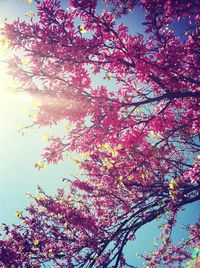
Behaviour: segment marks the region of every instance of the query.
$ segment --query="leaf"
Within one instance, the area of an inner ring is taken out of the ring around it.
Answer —
[[[179,185],[177,183],[173,178],[169,184],[169,188],[172,190],[173,190]]]
[[[38,245],[39,243],[39,239],[38,241],[37,239],[33,241],[34,245]]]
[[[31,10],[27,12],[24,14],[28,17],[33,18],[35,15],[34,11]]]
[[[22,216],[22,212],[18,211],[17,210],[15,214],[17,218],[18,217],[21,217]]]
[[[112,77],[112,73],[111,72],[107,72],[106,75],[106,77],[109,81]]]
[[[34,167],[38,169],[39,170],[45,168],[46,166],[45,162],[41,161],[37,161],[39,162],[35,163]]]
[[[104,143],[103,145],[102,143],[102,148],[105,150],[109,150],[110,146],[108,143]]]
[[[81,25],[81,27],[79,24],[78,29],[80,33],[84,33],[87,32],[87,31],[84,26],[85,25]]]
[[[172,190],[174,190],[174,185],[171,181],[169,184],[169,188]]]
[[[156,134],[152,129],[149,133],[151,138],[156,138]]]

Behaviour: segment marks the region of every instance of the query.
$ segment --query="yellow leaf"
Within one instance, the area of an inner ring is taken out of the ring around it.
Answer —
[[[125,188],[123,181],[123,176],[120,175],[119,180],[119,185],[122,189],[126,189]]]
[[[106,150],[107,150],[111,147],[110,146],[108,143],[104,143],[103,145],[102,143],[102,148]]]
[[[38,195],[36,195],[35,198],[38,202],[39,201],[43,200],[42,196]]]
[[[156,135],[154,131],[152,129],[150,132],[150,137],[152,138],[156,138]]]
[[[117,151],[111,150],[112,156],[113,157],[117,157],[119,153]]]
[[[37,240],[34,240],[33,242],[35,246],[39,244],[39,240],[35,239]]]
[[[19,211],[16,211],[15,215],[17,216],[15,217],[21,217],[22,215],[23,214]]]
[[[34,167],[35,165],[35,169],[36,168],[39,170],[46,167],[46,164],[42,161],[37,161],[39,162],[35,163]]]
[[[80,33],[84,33],[87,32],[87,31],[84,26],[85,25],[81,25],[81,27],[79,24],[78,29]]]
[[[173,178],[169,184],[169,188],[172,190],[173,190],[179,185],[177,183]]]
[[[169,183],[169,188],[172,190],[174,190],[174,184],[173,183]]]
[[[27,192],[25,193],[28,198],[30,197],[30,192]]]
[[[62,219],[63,217],[63,215],[59,213],[57,216],[58,216],[58,219]]]
[[[31,10],[27,12],[26,11],[25,15],[31,18],[33,18],[35,15],[34,11]]]
[[[106,166],[108,169],[113,167],[112,163],[109,163],[109,161],[106,165]]]
[[[111,162],[109,162],[108,158],[104,158],[104,167],[105,165],[108,169],[114,166],[113,165]]]
[[[175,200],[175,196],[174,193],[170,192],[170,194],[169,194],[172,200]]]
[[[111,72],[107,72],[106,75],[106,79],[107,77],[109,81],[112,77],[112,73]]]
[[[104,161],[106,163],[110,162],[109,161],[108,158],[105,158]]]
[[[124,181],[123,180],[123,176],[120,176],[119,179],[120,182]]]
[[[141,113],[141,109],[140,108],[136,108],[135,111],[137,113]]]

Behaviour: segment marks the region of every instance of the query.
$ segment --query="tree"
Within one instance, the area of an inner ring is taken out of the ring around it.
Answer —
[[[138,229],[152,221],[160,218],[166,223],[161,226],[161,244],[154,253],[144,256],[148,267],[158,267],[162,264],[168,267],[182,267],[191,256],[190,249],[199,247],[199,224],[188,227],[189,239],[175,246],[170,236],[179,211],[185,205],[199,200],[200,179],[199,174],[200,149],[199,122],[200,111],[199,106],[200,89],[199,48],[200,7],[198,1],[166,1],[162,0],[124,1],[113,0],[104,1],[104,7],[95,1],[71,0],[68,9],[63,8],[58,0],[36,0],[39,21],[24,22],[19,20],[6,24],[2,32],[14,53],[9,62],[10,72],[21,85],[20,89],[31,94],[38,104],[33,124],[40,126],[52,126],[65,119],[72,126],[63,137],[49,137],[50,145],[44,149],[43,161],[35,164],[38,169],[43,168],[45,163],[56,163],[62,159],[66,151],[84,155],[82,160],[77,161],[84,174],[79,178],[65,179],[70,186],[70,192],[59,188],[57,195],[52,197],[39,188],[39,194],[31,197],[33,202],[27,207],[25,212],[16,214],[22,220],[22,224],[12,226],[2,225],[3,233],[0,242],[0,263],[6,267],[40,267],[49,261],[58,267],[134,267],[134,263],[128,264],[123,252],[128,241],[134,240]],[[131,12],[137,12],[138,8],[144,11],[145,34],[141,33],[133,35],[121,21]],[[176,32],[175,23],[182,25],[186,25],[181,36]],[[98,88],[94,82],[98,78]]]

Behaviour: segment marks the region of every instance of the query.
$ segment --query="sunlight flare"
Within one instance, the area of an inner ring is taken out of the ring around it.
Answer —
[[[5,46],[6,40],[5,42],[1,42],[0,47],[0,119],[1,137],[6,135],[8,128],[10,128],[15,123],[17,127],[18,122],[19,114],[22,113],[22,107],[25,105],[31,106],[31,97],[26,94],[22,92],[19,93],[18,90],[20,86],[20,83],[14,80],[8,73],[8,71],[6,67],[6,61],[9,56],[9,51],[7,45]]]

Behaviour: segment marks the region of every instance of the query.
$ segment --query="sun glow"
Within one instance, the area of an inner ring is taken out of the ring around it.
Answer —
[[[17,129],[17,125],[20,123],[23,113],[22,111],[24,106],[30,105],[31,101],[30,97],[26,96],[28,95],[24,93],[18,93],[16,92],[17,84],[9,74],[5,63],[6,59],[9,55],[9,51],[5,51],[4,47],[0,46],[0,127],[1,131],[0,136],[0,140],[5,139],[6,135],[11,131],[15,129]]]

